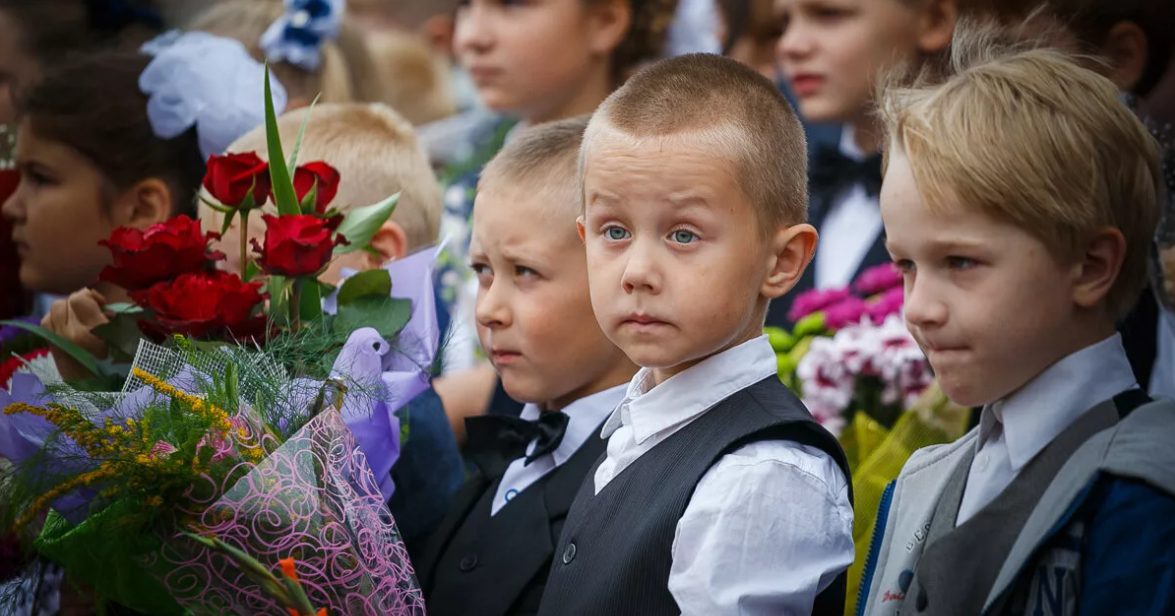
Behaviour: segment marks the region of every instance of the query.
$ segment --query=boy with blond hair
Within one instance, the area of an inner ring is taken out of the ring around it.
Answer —
[[[842,614],[844,602],[844,574],[854,555],[847,462],[839,446],[777,378],[774,354],[762,330],[769,302],[790,290],[813,256],[817,232],[806,222],[806,150],[801,125],[789,104],[766,77],[732,60],[710,55],[686,55],[659,63],[636,75],[601,105],[587,130],[580,156],[583,211],[577,226],[586,246],[591,299],[602,331],[641,368],[603,430],[608,450],[581,488],[566,522],[539,613],[552,616]]]
[[[1057,51],[1002,45],[990,29],[961,29],[955,40],[950,76],[942,85],[889,90],[882,106],[890,138],[881,207],[891,255],[905,276],[907,325],[927,356],[945,393],[960,405],[983,406],[979,427],[955,443],[916,451],[885,494],[863,580],[860,612],[872,616],[898,614],[1172,614],[1175,606],[1171,583],[1175,576],[1175,403],[1150,401],[1138,387],[1114,324],[1136,301],[1147,274],[1147,256],[1158,215],[1159,169],[1157,146],[1144,127],[1119,100],[1116,86]]]
[[[299,153],[300,161],[325,161],[340,172],[341,178],[332,206],[344,212],[378,202],[397,192],[402,195],[392,216],[369,243],[375,252],[357,251],[336,258],[320,278],[325,282],[338,283],[341,268],[368,269],[404,256],[435,241],[442,209],[439,185],[427,159],[419,147],[411,125],[391,108],[381,104],[329,103],[313,107]],[[303,109],[288,112],[278,118],[278,129],[288,156],[296,141],[307,112]],[[268,159],[265,128],[261,125],[229,146],[229,152],[254,152],[263,159]],[[239,218],[234,219],[219,248],[228,256],[224,266],[227,271],[239,271],[239,251],[235,248]],[[200,216],[206,227],[219,229],[223,215],[201,203]],[[249,219],[249,234],[260,241],[264,234],[264,223],[258,214]]]
[[[487,616],[535,614],[573,496],[606,446],[599,436],[601,425],[624,396],[624,385],[637,369],[605,336],[594,315],[588,289],[588,264],[574,225],[578,209],[576,160],[587,119],[581,118],[541,125],[525,131],[490,162],[479,180],[470,257],[479,285],[476,314],[479,337],[507,393],[527,404],[519,417],[492,415],[466,419],[469,456],[481,471],[462,490],[416,569],[432,616],[472,614]]]
[[[378,230],[370,242],[371,251],[356,251],[336,257],[319,278],[324,282],[338,284],[344,268],[354,270],[372,269],[428,246],[435,241],[442,207],[439,186],[424,153],[420,150],[410,124],[390,108],[382,104],[330,103],[314,106],[299,151],[299,161],[324,161],[340,173],[339,186],[331,205],[344,213],[400,193],[401,198],[391,218]],[[409,552],[414,556],[442,519],[464,478],[463,464],[442,405],[434,390],[428,389],[402,410],[410,434],[391,473],[397,488],[389,504]],[[276,120],[286,156],[291,152],[307,114],[307,109],[287,112]],[[232,152],[254,152],[263,159],[269,158],[264,125],[241,137],[228,148]],[[217,247],[228,256],[221,266],[228,271],[239,271],[239,251],[236,247],[240,217],[236,217]],[[223,215],[201,203],[200,218],[206,229],[220,229]],[[257,212],[249,218],[249,237],[261,243],[266,227]],[[264,207],[266,212],[276,214],[272,201]]]

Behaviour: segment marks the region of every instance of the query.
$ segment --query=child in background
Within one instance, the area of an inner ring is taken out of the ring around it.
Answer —
[[[879,72],[900,63],[918,63],[943,51],[950,42],[956,15],[956,0],[777,0],[776,5],[782,20],[782,34],[777,47],[777,61],[798,101],[799,114],[808,122],[844,124],[839,147],[819,147],[811,159],[810,182],[811,197],[810,218],[822,237],[813,265],[790,295],[772,305],[767,321],[770,326],[790,327],[789,311],[793,298],[809,289],[845,287],[864,270],[888,261],[877,199],[881,183],[881,131],[875,116],[874,86]]]
[[[470,0],[458,10],[455,46],[462,65],[471,73],[483,105],[505,116],[483,135],[476,138],[471,158],[446,170],[445,214],[441,234],[451,238],[451,251],[439,278],[443,299],[450,308],[452,323],[445,379],[437,382],[459,440],[464,431],[463,418],[484,412],[494,389],[493,371],[479,356],[473,331],[473,279],[468,270],[465,252],[469,243],[469,222],[480,168],[504,145],[517,127],[573,117],[593,111],[639,64],[659,58],[677,0],[550,0],[520,4],[498,0]],[[499,388],[499,399],[510,404]]]
[[[1175,458],[1171,457],[1175,407],[1170,401],[1152,403],[1139,389],[1114,324],[1132,307],[1145,283],[1149,251],[1158,214],[1159,166],[1156,142],[1119,99],[1116,86],[1057,51],[1008,48],[989,33],[962,28],[953,43],[951,75],[942,85],[889,90],[882,105],[890,138],[882,208],[890,252],[905,278],[907,326],[929,358],[944,392],[959,405],[984,406],[979,427],[955,443],[916,451],[887,493],[864,578],[861,611],[872,616],[917,610],[918,614],[998,614],[1171,614],[1175,607],[1170,581],[1175,578]]]
[[[432,616],[471,614],[492,616],[536,614],[554,555],[554,548],[576,492],[605,447],[599,429],[621,399],[636,368],[603,334],[591,309],[584,247],[575,232],[574,221],[580,207],[576,165],[587,117],[528,128],[487,165],[479,183],[471,257],[479,282],[477,309],[479,335],[509,395],[528,403],[520,418],[492,416],[468,418],[468,453],[481,471],[462,491],[417,568]]]
[[[187,28],[239,40],[257,61],[267,61],[273,73],[289,92],[289,109],[305,107],[317,98],[321,102],[379,102],[385,99],[383,85],[378,77],[363,34],[344,14],[344,3],[337,0],[314,3],[327,7],[326,11],[307,19],[301,17],[312,0],[230,0],[214,5],[193,20]]]
[[[453,116],[457,111],[447,59],[438,54],[422,39],[409,33],[385,30],[369,32],[366,37],[376,71],[384,85],[385,102],[416,126],[437,122]]]
[[[435,241],[441,209],[439,186],[427,160],[418,146],[410,125],[390,108],[382,104],[328,103],[313,108],[298,155],[301,161],[324,161],[340,172],[340,179],[332,205],[345,213],[400,192],[401,198],[392,216],[369,242],[375,252],[355,251],[335,258],[320,279],[337,285],[342,269],[362,270],[374,268],[427,247]],[[407,549],[415,557],[449,508],[453,494],[464,480],[464,468],[440,400],[431,388],[409,402],[402,412],[409,436],[391,473],[396,489],[389,504]],[[288,157],[306,117],[306,110],[288,112],[278,118],[278,129]],[[216,247],[228,256],[221,265],[228,271],[239,271],[239,216]],[[263,159],[268,159],[265,128],[260,126],[230,145],[229,152],[254,152]],[[276,214],[273,203],[249,217],[249,237],[261,243],[265,228],[260,213]],[[205,229],[221,229],[223,215],[202,203],[199,217]]]
[[[603,426],[608,452],[581,488],[564,527],[540,611],[541,615],[706,615],[842,614],[847,569],[854,556],[847,462],[840,447],[777,378],[775,356],[762,329],[769,301],[786,293],[799,278],[816,248],[816,233],[806,220],[805,144],[800,122],[773,83],[751,68],[716,55],[689,55],[663,61],[633,77],[600,107],[587,130],[580,155],[584,209],[577,226],[585,242],[592,304],[603,333],[640,367],[620,405]]]

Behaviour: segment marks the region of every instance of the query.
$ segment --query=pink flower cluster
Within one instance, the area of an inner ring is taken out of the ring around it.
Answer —
[[[838,434],[844,425],[847,413],[856,410],[853,406],[859,379],[876,377],[883,386],[882,403],[907,408],[923,393],[934,379],[928,362],[907,329],[900,315],[891,314],[877,326],[867,322],[846,326],[831,337],[817,337],[797,367],[796,376],[801,380],[804,402],[816,419],[832,432]]]
[[[901,313],[904,299],[903,281],[901,273],[891,262],[867,270],[853,283],[852,288],[813,290],[800,295],[792,305],[788,317],[793,323],[815,312],[824,312],[825,326],[833,331],[861,323],[867,317],[873,324],[880,324],[890,316]]]

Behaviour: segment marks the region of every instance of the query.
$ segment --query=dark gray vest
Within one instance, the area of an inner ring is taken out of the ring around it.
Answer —
[[[789,440],[819,448],[835,460],[847,478],[849,474],[846,458],[835,438],[816,423],[796,397],[773,376],[737,392],[636,460],[596,495],[594,487],[594,471],[587,476],[574,503],[560,539],[539,612],[543,616],[678,616],[681,612],[668,590],[674,532],[700,478],[723,456],[749,443],[770,440]],[[815,614],[842,615],[844,608],[844,574],[817,599]]]
[[[1006,489],[998,497],[961,525],[955,525],[975,450],[971,450],[959,462],[948,481],[931,518],[926,547],[917,565],[900,613],[921,616],[967,616],[980,614],[1008,554],[1043,493],[1075,451],[1096,434],[1115,425],[1121,417],[1146,400],[1138,389],[1119,395],[1114,401],[1097,406],[1064,431],[1029,462]]]

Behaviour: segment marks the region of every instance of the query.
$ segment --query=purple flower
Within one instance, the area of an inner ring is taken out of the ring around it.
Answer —
[[[879,324],[885,321],[887,317],[901,313],[904,303],[904,289],[900,287],[887,290],[880,298],[868,305],[867,314],[874,324]]]
[[[2,348],[12,341],[18,338],[31,335],[29,331],[9,325],[0,326],[0,348]],[[33,317],[21,317],[14,320],[34,325],[39,325],[39,320]]]
[[[868,307],[864,301],[856,297],[850,297],[824,310],[826,327],[834,331],[838,330],[846,326],[858,324],[866,314]]]
[[[859,293],[867,297],[879,294],[902,285],[903,279],[900,270],[892,263],[886,263],[869,269],[862,273],[853,284],[853,288]]]
[[[818,289],[810,290],[797,297],[789,310],[788,319],[794,323],[813,313],[817,312],[842,301],[849,297],[850,293],[848,288],[822,290]]]

